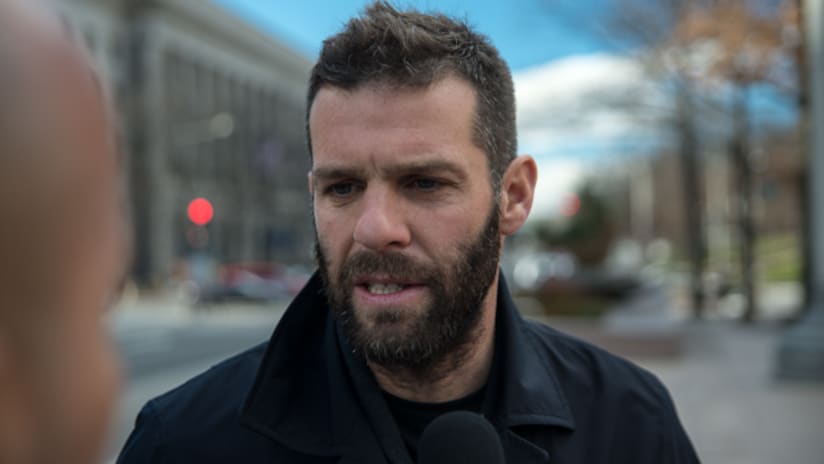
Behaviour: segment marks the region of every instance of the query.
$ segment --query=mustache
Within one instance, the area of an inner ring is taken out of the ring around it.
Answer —
[[[340,281],[350,284],[359,276],[366,274],[379,274],[394,278],[418,281],[425,283],[436,279],[438,272],[436,267],[422,263],[402,253],[377,253],[366,251],[360,251],[348,258],[340,270]]]

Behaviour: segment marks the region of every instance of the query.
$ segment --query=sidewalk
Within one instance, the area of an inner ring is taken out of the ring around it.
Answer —
[[[668,359],[636,360],[643,366],[655,373],[670,389],[683,422],[703,463],[744,464],[816,464],[824,461],[824,384],[811,384],[780,382],[773,377],[775,347],[785,328],[773,323],[746,327],[732,322],[712,321],[685,325],[682,357]]]
[[[777,344],[788,327],[782,321],[793,314],[801,304],[801,287],[797,283],[759,285],[757,323],[745,326],[738,321],[743,309],[743,298],[734,294],[711,305],[704,322],[691,321],[684,287],[673,292],[672,313],[681,316],[681,356],[669,358],[633,357],[637,362],[655,373],[669,388],[684,424],[703,463],[745,464],[770,464],[781,463],[816,464],[824,462],[824,384],[779,381],[774,375]]]
[[[671,291],[651,288],[599,320],[545,319],[546,323],[585,339],[632,360],[656,374],[669,389],[684,425],[703,463],[716,464],[824,464],[824,384],[783,382],[774,377],[776,347],[787,327],[780,322],[800,305],[800,289],[792,284],[761,288],[758,323],[747,326],[736,321],[743,303],[734,297],[722,302],[707,314],[708,320],[697,322],[691,321],[684,294],[677,287]]]

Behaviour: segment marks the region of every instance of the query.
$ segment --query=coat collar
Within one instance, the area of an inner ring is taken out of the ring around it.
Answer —
[[[385,453],[395,462],[403,462],[402,442],[378,387],[367,367],[353,355],[328,309],[320,278],[316,273],[286,310],[269,342],[254,383],[241,411],[241,423],[297,452],[324,457],[342,457],[342,462],[385,462]],[[547,452],[519,436],[515,427],[524,426],[574,428],[571,412],[549,361],[536,346],[538,342],[516,310],[501,274],[497,299],[496,342],[502,344],[497,361],[499,378],[491,381],[484,412],[499,431],[509,462],[547,462]]]
[[[499,399],[493,413],[493,417],[497,417],[500,426],[509,428],[521,426],[556,426],[574,430],[574,423],[570,409],[562,389],[544,349],[539,348],[542,342],[536,339],[536,334],[530,329],[531,325],[523,320],[513,302],[505,281],[501,272],[497,301],[496,330],[496,343],[503,344],[502,357],[502,365],[499,370],[499,389],[491,400]]]

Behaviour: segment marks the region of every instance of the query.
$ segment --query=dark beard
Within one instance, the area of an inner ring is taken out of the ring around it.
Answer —
[[[405,372],[421,380],[433,380],[451,371],[464,360],[479,333],[477,329],[482,313],[482,303],[496,275],[500,250],[499,215],[497,204],[493,204],[483,229],[472,242],[459,244],[457,260],[444,265],[420,263],[400,253],[378,253],[363,251],[348,258],[335,278],[330,276],[328,263],[318,240],[315,247],[317,261],[328,301],[354,350],[367,360],[391,372]],[[419,282],[427,286],[431,299],[428,306],[401,335],[380,328],[398,323],[404,316],[401,309],[396,310],[388,309],[376,315],[373,322],[378,328],[372,331],[359,319],[352,306],[353,281],[356,275],[375,273]]]

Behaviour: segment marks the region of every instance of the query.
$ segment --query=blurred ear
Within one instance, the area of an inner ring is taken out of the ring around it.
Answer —
[[[537,167],[533,157],[526,155],[522,155],[513,160],[505,172],[502,180],[500,206],[500,232],[505,235],[512,235],[520,229],[526,220],[531,210],[537,178]]]
[[[308,186],[308,190],[310,195],[313,195],[314,192],[312,171],[310,170],[307,174]]]

